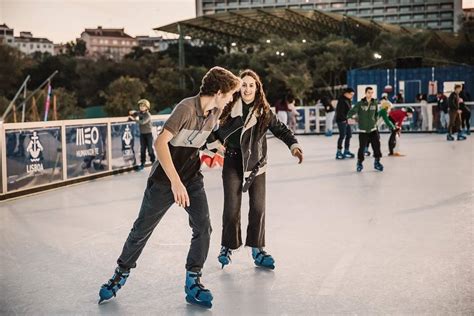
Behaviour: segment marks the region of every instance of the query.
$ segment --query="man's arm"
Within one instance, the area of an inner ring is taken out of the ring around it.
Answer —
[[[169,179],[171,183],[171,187],[174,197],[175,201],[179,206],[186,207],[190,206],[190,200],[187,191],[180,178],[177,172],[171,157],[171,155],[168,144],[170,140],[174,137],[172,133],[166,129],[162,129],[164,130],[160,133],[155,142],[155,147],[157,154],[157,158],[164,171]]]

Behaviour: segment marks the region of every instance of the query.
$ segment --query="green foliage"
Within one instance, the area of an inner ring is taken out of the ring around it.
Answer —
[[[467,40],[458,47],[452,49],[439,45],[432,33],[422,32],[414,35],[381,33],[371,41],[357,42],[339,36],[329,35],[316,41],[296,39],[290,41],[273,37],[269,43],[264,39],[258,44],[244,45],[238,42],[236,47],[225,48],[207,44],[197,47],[185,43],[185,55],[186,67],[180,71],[178,64],[178,44],[171,44],[167,51],[156,53],[137,47],[120,62],[104,58],[97,60],[84,58],[86,47],[82,40],[66,43],[66,54],[55,56],[40,54],[25,56],[17,50],[5,45],[0,45],[0,95],[5,101],[11,99],[26,76],[32,75],[27,89],[33,90],[56,70],[60,71],[52,80],[53,91],[58,97],[58,110],[62,118],[78,117],[82,113],[82,109],[90,106],[105,105],[108,115],[125,116],[130,108],[136,108],[136,102],[141,96],[149,99],[152,105],[152,114],[174,105],[182,99],[198,93],[202,78],[208,69],[217,65],[227,68],[237,74],[247,68],[255,70],[261,77],[267,97],[271,104],[291,91],[304,104],[312,103],[323,93],[328,93],[335,97],[337,91],[331,90],[327,92],[320,89],[345,84],[347,71],[376,64],[380,67],[394,67],[396,58],[417,55],[437,66],[454,62],[474,64],[473,43]],[[38,107],[45,105],[42,96],[37,96]],[[373,59],[375,51],[384,57],[380,60]],[[180,87],[180,78],[184,78],[185,88]]]
[[[140,79],[124,76],[126,77],[121,77],[111,83],[104,92],[101,93],[105,99],[105,110],[109,116],[124,116],[128,115],[128,111],[136,108],[136,103],[142,96],[145,91],[145,84],[140,81]]]
[[[73,119],[82,118],[84,115],[84,109],[77,105],[77,99],[76,94],[67,90],[63,88],[58,88],[53,90],[53,93],[56,98],[56,105],[58,117],[59,120]],[[51,102],[49,116],[50,121],[52,118],[52,109],[53,105],[52,104],[53,101],[51,97]]]

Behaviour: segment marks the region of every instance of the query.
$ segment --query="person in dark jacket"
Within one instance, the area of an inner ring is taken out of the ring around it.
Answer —
[[[443,133],[447,132],[448,128],[449,121],[448,100],[446,96],[441,92],[438,92],[437,97],[437,103],[440,120],[440,131]]]
[[[451,135],[456,131],[457,133],[457,140],[464,140],[467,138],[462,134],[461,125],[461,115],[462,111],[460,108],[460,99],[459,95],[461,91],[461,85],[456,84],[453,91],[450,95],[448,99],[449,114],[450,118],[448,130],[447,140],[452,142],[455,138]]]
[[[274,258],[264,250],[265,244],[265,198],[267,155],[267,146],[266,135],[268,129],[287,145],[292,155],[298,158],[300,164],[304,158],[301,148],[292,132],[281,122],[271,110],[265,95],[261,81],[258,75],[253,70],[244,70],[240,75],[242,82],[241,90],[234,97],[234,101],[224,109],[219,128],[215,133],[219,142],[226,147],[224,163],[222,174],[224,191],[223,227],[222,232],[221,250],[218,259],[222,266],[229,264],[232,251],[242,246],[241,227],[241,212],[242,192],[248,191],[250,208],[245,246],[251,247],[254,263],[258,266],[274,269]]]
[[[465,129],[467,135],[470,135],[470,127],[471,111],[469,107],[470,106],[465,103],[471,101],[470,94],[465,90],[465,86],[463,83],[462,88],[462,89],[459,95],[460,97],[460,108],[462,112],[461,115],[461,125],[463,130]]]
[[[324,108],[325,112],[325,136],[329,136],[328,137],[332,136],[333,132],[333,122],[335,114],[335,110],[333,104],[332,106],[331,99],[326,96],[321,99],[321,102]]]
[[[352,88],[346,88],[343,93],[339,98],[336,108],[336,122],[338,127],[339,133],[337,144],[337,148],[336,159],[353,158],[356,156],[350,152],[350,140],[352,136],[352,131],[351,127],[347,122],[347,114],[352,106],[351,102],[355,92]],[[344,152],[342,152],[342,145],[344,141]]]

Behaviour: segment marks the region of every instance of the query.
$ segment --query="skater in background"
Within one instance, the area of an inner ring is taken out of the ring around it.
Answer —
[[[392,109],[389,113],[389,117],[391,121],[395,124],[396,127],[397,128],[391,131],[391,135],[388,142],[389,152],[389,156],[405,156],[400,153],[400,143],[401,133],[403,122],[407,117],[410,118],[412,117],[414,111],[412,107],[404,107],[399,109]]]
[[[298,112],[296,109],[295,105],[295,101],[294,97],[290,94],[287,98],[288,113],[289,119],[288,126],[290,130],[294,133],[296,132],[297,122]]]
[[[337,142],[337,148],[336,159],[354,158],[356,156],[350,152],[350,142],[352,135],[352,130],[350,126],[347,121],[347,115],[352,106],[352,100],[355,93],[354,89],[350,88],[344,89],[342,94],[339,98],[336,108],[336,121],[338,128],[339,132],[339,136]],[[342,147],[344,141],[344,152],[342,152]]]
[[[139,111],[129,111],[129,120],[135,121],[138,123],[140,132],[140,144],[141,148],[140,155],[141,163],[138,169],[141,170],[144,168],[146,160],[146,152],[147,150],[151,163],[153,164],[155,160],[155,155],[153,147],[153,142],[152,127],[150,111],[150,103],[147,99],[142,99],[138,101]]]
[[[438,92],[437,97],[437,101],[438,111],[440,115],[440,132],[445,134],[448,130],[449,119],[448,106],[448,100],[446,96],[441,92]]]
[[[462,85],[456,84],[453,91],[450,95],[448,99],[448,104],[450,120],[449,123],[447,139],[449,141],[454,141],[453,133],[457,131],[457,140],[460,141],[467,139],[462,133],[461,126],[461,116],[462,110],[460,109],[459,100],[460,99],[459,95],[461,91]]]
[[[404,99],[402,93],[398,93],[395,97],[395,98],[394,102],[398,104],[404,103]]]
[[[203,183],[203,177],[200,171],[199,149],[206,143],[206,139],[216,125],[221,112],[225,105],[232,100],[233,93],[240,88],[240,79],[227,70],[219,67],[214,67],[208,71],[202,80],[199,94],[183,100],[177,105],[165,124],[155,143],[157,151],[158,160],[153,166],[148,179],[140,211],[131,231],[124,245],[122,252],[117,261],[118,265],[112,278],[100,288],[100,302],[112,298],[120,288],[124,286],[131,269],[136,267],[136,263],[154,229],[171,206],[175,203],[186,210],[189,216],[189,224],[192,229],[192,238],[186,262],[186,275],[185,286],[186,300],[191,303],[212,307],[213,294],[200,283],[201,272],[208,253],[211,229],[208,205]]]
[[[276,114],[278,119],[286,126],[288,125],[288,107],[287,98],[286,96],[276,102],[275,107]]]
[[[461,124],[462,128],[465,132],[465,134],[470,135],[470,126],[471,112],[469,107],[470,106],[465,103],[471,101],[470,94],[465,90],[465,86],[463,83],[462,88],[462,89],[459,95],[460,97],[460,108],[462,112],[461,115]]]
[[[328,137],[333,135],[333,123],[335,114],[335,110],[333,104],[332,106],[331,99],[326,96],[321,99],[321,101],[323,106],[325,110],[325,136],[329,136]]]
[[[261,81],[257,74],[251,70],[246,70],[240,73],[242,80],[242,86],[239,93],[234,96],[234,101],[225,108],[221,117],[220,127],[215,133],[220,141],[226,147],[224,164],[222,174],[224,193],[223,225],[222,232],[221,249],[218,259],[223,267],[230,263],[232,251],[242,246],[241,225],[241,213],[242,193],[248,191],[250,208],[245,246],[251,247],[254,263],[258,266],[273,269],[275,261],[272,256],[265,251],[265,203],[267,151],[266,133],[269,130],[287,145],[292,155],[298,158],[300,164],[303,159],[302,149],[293,134],[273,113],[266,98]]]
[[[355,124],[353,117],[357,115],[359,128],[359,142],[358,159],[356,167],[357,172],[361,172],[363,169],[364,154],[367,144],[370,143],[374,152],[374,156],[375,160],[374,164],[374,168],[379,171],[383,171],[383,165],[379,162],[382,155],[380,149],[380,137],[377,129],[378,111],[377,99],[373,99],[374,89],[368,86],[365,90],[365,97],[363,98],[348,112],[347,117],[349,124]]]

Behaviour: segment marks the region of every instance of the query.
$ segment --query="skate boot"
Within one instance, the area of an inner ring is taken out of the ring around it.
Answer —
[[[365,148],[364,155],[366,156],[370,156],[371,154],[371,153],[368,148],[369,147]]]
[[[218,257],[218,261],[222,264],[222,270],[226,264],[227,266],[231,261],[232,250],[227,247],[223,246],[222,245],[220,253]]]
[[[464,136],[460,131],[457,135],[457,140],[459,141],[466,140],[466,136]]]
[[[454,137],[450,134],[447,134],[447,141],[454,141]]]
[[[338,150],[336,154],[336,159],[339,160],[344,159],[345,157],[343,153],[342,154],[341,150]]]
[[[200,283],[201,272],[186,271],[186,282],[184,287],[186,295],[186,300],[188,303],[197,305],[208,308],[212,308],[212,303],[213,297],[210,290],[206,289],[203,284]]]
[[[119,289],[120,289],[125,285],[126,281],[129,276],[129,270],[124,270],[119,267],[117,267],[114,274],[111,279],[107,283],[102,285],[99,294],[100,299],[99,304],[103,301],[108,300],[115,296]]]
[[[275,262],[272,256],[266,253],[263,249],[264,248],[256,248],[252,247],[252,256],[254,260],[254,262],[257,266],[270,269],[275,269],[275,265],[274,264]]]
[[[361,161],[358,161],[356,166],[356,170],[357,172],[361,172],[363,169],[363,165]]]
[[[382,164],[381,164],[379,159],[376,159],[374,163],[374,169],[375,169],[379,171],[383,171],[384,168]]]
[[[354,158],[355,156],[356,155],[352,153],[348,150],[350,149],[346,149],[344,152],[344,157],[347,158]]]

